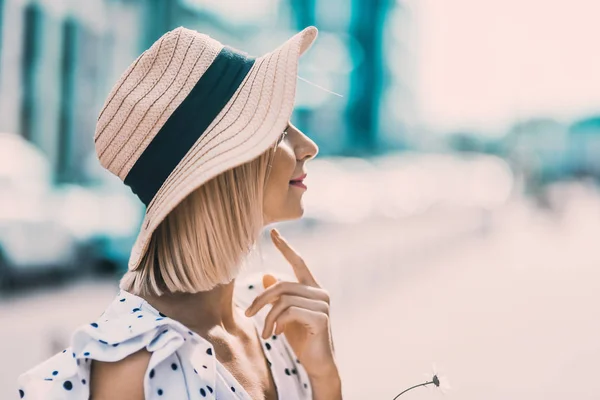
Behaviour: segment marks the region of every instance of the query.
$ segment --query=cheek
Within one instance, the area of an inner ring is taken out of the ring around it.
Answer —
[[[290,190],[289,181],[292,177],[295,169],[296,163],[295,157],[291,151],[284,147],[279,147],[271,164],[272,166],[265,190],[264,208],[265,213],[274,217],[281,213],[286,206],[288,195]]]
[[[276,186],[279,191],[283,190],[288,191],[289,182],[294,172],[296,162],[293,152],[285,146],[280,146],[277,150],[272,163],[272,167],[269,180],[272,182],[273,186]]]

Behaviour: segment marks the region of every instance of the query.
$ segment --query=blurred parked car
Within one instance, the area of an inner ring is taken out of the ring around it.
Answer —
[[[62,198],[61,219],[74,234],[82,250],[81,269],[102,274],[112,274],[126,271],[130,252],[140,227],[145,210],[143,204],[119,178],[113,175],[101,166],[95,154],[90,154],[86,159],[82,168],[84,179],[83,185],[65,185],[60,189]]]
[[[42,274],[68,274],[75,271],[76,266],[77,250],[75,241],[69,230],[57,217],[54,211],[61,200],[54,191],[50,166],[44,155],[34,146],[16,134],[0,133],[0,289],[12,289],[17,282],[26,278],[38,277]]]

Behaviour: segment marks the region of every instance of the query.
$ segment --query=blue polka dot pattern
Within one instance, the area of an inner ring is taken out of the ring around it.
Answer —
[[[92,359],[120,360],[146,347],[152,354],[144,380],[144,385],[156,400],[160,398],[171,399],[188,398],[192,400],[237,400],[250,398],[240,383],[219,363],[213,344],[176,320],[161,313],[139,297],[122,290],[116,297],[97,322],[87,323],[77,329],[72,336],[70,345],[52,358],[19,377],[18,386],[21,398],[43,398],[49,400],[88,400],[90,391],[90,371]],[[256,315],[250,319],[254,323],[264,356],[276,383],[278,397],[287,400],[312,400],[312,393],[306,372],[300,365],[284,335],[272,335],[265,341],[260,334],[264,326],[264,316]],[[255,297],[264,291],[261,277],[251,282],[236,280],[235,304],[245,310],[250,305]],[[41,386],[47,393],[40,396],[37,392]]]

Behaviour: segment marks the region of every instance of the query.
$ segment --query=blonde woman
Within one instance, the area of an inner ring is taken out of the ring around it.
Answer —
[[[241,266],[267,224],[301,217],[306,163],[318,153],[317,145],[289,122],[294,102],[298,60],[318,35],[315,27],[308,27],[272,52],[256,59],[198,32],[181,27],[163,35],[126,70],[111,91],[99,116],[94,141],[101,164],[124,181],[148,208],[129,261],[129,269],[120,282],[120,291],[102,315],[74,332],[68,348],[19,377],[19,397],[29,399],[89,399],[100,400],[185,399],[341,399],[341,383],[334,356],[329,317],[329,294],[319,286],[304,261],[275,230],[270,233],[274,244],[291,264],[298,281],[282,281],[268,274],[255,281],[236,282]]]

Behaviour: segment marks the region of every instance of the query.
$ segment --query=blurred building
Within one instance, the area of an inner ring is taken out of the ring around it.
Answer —
[[[297,114],[302,113],[302,117],[297,119],[301,127],[312,135],[321,147],[322,153],[366,155],[404,148],[409,140],[409,132],[417,121],[414,90],[417,58],[415,44],[417,7],[404,1],[378,0],[328,1],[306,0],[290,0],[297,30],[314,23],[322,31],[314,49],[306,55],[310,67],[300,71],[300,75],[319,85],[343,95],[340,99],[299,82]]]
[[[415,135],[420,134],[417,128],[420,122],[420,117],[418,112],[416,88],[418,65],[418,25],[419,1],[409,1],[405,0],[392,2],[387,13],[382,37],[384,72],[383,88],[381,94],[381,107],[378,117],[380,126],[379,131],[380,141],[386,151],[410,148],[415,141]]]
[[[259,56],[281,44],[295,32],[309,25],[318,25],[321,37],[300,64],[297,100],[293,121],[318,142],[322,154],[371,154],[405,147],[410,129],[416,120],[414,91],[411,82],[415,81],[415,6],[405,6],[405,1],[374,0],[256,0],[250,1],[224,0],[0,0],[0,131],[17,132],[40,148],[48,157],[59,181],[83,181],[80,167],[93,149],[93,134],[98,113],[112,85],[139,53],[167,31],[181,25],[206,33],[225,43]],[[338,97],[307,83],[303,79],[343,95]]]
[[[63,0],[1,0],[0,5],[1,12],[0,83],[0,130],[19,133],[42,149],[49,158],[59,180],[76,180],[78,170],[75,166],[81,165],[86,155],[93,150],[93,135],[97,114],[107,93],[108,87],[137,55],[143,30],[144,3],[136,1],[85,0],[85,4]]]

